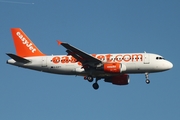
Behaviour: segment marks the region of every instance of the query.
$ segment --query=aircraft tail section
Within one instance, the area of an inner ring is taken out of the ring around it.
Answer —
[[[46,55],[42,53],[36,46],[28,37],[20,28],[11,28],[12,35],[16,51],[16,54],[21,57],[25,57],[36,56],[42,56]]]

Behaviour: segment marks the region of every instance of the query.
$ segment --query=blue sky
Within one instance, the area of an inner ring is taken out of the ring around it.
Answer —
[[[180,12],[180,1],[178,0],[124,0],[80,0],[76,1],[72,0],[48,0],[44,1],[32,0],[10,0],[13,2],[4,2],[0,1],[0,40],[1,67],[0,78],[0,120],[47,120],[51,119],[56,120],[64,119],[69,120],[75,119],[84,120],[97,120],[101,119],[108,120],[130,119],[137,120],[151,120],[155,119],[172,120],[176,120],[180,119],[180,89],[179,70],[179,66]],[[8,52],[15,53],[14,45],[10,31],[11,27],[20,27],[43,52],[47,54],[66,54],[65,49],[61,46],[57,46],[56,40],[58,39],[71,44],[88,53],[113,53],[136,52],[147,52],[160,54],[175,65],[172,70],[160,73],[150,74],[151,84],[146,85],[144,74],[130,75],[131,83],[126,86],[116,86],[99,80],[100,89],[96,91],[92,88],[92,83],[84,81],[82,77],[56,75],[29,70],[16,67],[6,64],[6,60],[10,58],[4,54]]]

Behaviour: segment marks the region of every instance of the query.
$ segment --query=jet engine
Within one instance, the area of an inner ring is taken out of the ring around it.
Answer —
[[[124,74],[122,75],[116,76],[106,77],[104,80],[105,82],[109,82],[116,85],[128,85],[130,81],[129,76],[130,75]]]
[[[105,71],[103,72],[112,73],[121,73],[125,71],[126,71],[126,66],[124,64],[120,63],[104,63],[102,67],[101,66],[101,70]]]

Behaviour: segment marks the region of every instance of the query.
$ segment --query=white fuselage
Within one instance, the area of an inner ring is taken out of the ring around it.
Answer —
[[[172,63],[166,60],[161,56],[156,54],[146,53],[127,53],[123,54],[119,53],[121,54],[92,54],[93,57],[97,58],[103,62],[104,63],[119,63],[123,64],[122,71],[123,74],[136,73],[143,73],[147,72],[150,73],[155,72],[159,72],[171,69],[173,65],[172,64]],[[11,59],[6,62],[10,64],[21,67],[40,71],[51,73],[69,75],[77,75],[84,76],[89,74],[90,72],[92,75],[101,76],[99,77],[112,75],[114,73],[108,73],[101,71],[101,72],[90,70],[92,71],[85,71],[80,62],[76,62],[74,58],[72,56],[62,55],[54,55],[50,56],[46,56],[30,57],[24,57],[32,62],[25,64],[14,61],[16,60]]]

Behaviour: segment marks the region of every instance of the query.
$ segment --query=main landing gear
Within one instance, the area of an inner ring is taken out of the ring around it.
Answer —
[[[96,82],[102,78],[96,78],[95,84],[94,82],[93,85],[92,85],[95,90],[97,90],[99,87],[98,83]]]
[[[93,77],[90,75],[87,76],[86,77],[85,75],[84,80],[89,80],[87,81],[91,82],[93,81]]]
[[[93,85],[92,85],[95,90],[97,90],[99,87],[98,83],[93,83]]]
[[[148,85],[150,82],[149,77],[149,73],[146,72],[145,74],[146,80],[145,81]]]
[[[94,82],[92,86],[96,91],[99,87],[99,86],[97,82],[99,79],[100,81],[100,78],[96,78],[95,83]],[[93,76],[89,75],[87,76],[85,76],[84,79],[90,81],[88,82],[93,82]]]
[[[93,82],[93,78],[90,74],[89,76],[88,74],[87,79],[89,82]]]

